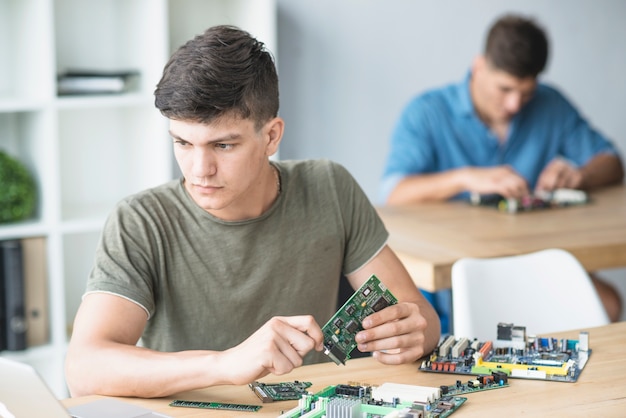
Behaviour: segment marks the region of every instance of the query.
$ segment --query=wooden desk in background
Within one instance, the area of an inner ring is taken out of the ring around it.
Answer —
[[[586,417],[590,416],[607,417],[623,417],[626,411],[626,329],[626,321],[601,327],[588,329],[590,347],[592,351],[589,361],[576,383],[570,383],[514,379],[509,379],[510,387],[464,395],[469,400],[452,415],[454,418],[489,417],[505,416],[510,417]],[[275,417],[297,405],[297,401],[287,401],[263,404],[247,386],[220,386],[180,394],[161,399],[120,398],[122,401],[140,405],[174,417],[245,417],[256,418]],[[423,372],[418,370],[420,362],[408,365],[392,366],[382,365],[370,357],[349,360],[345,366],[337,366],[333,362],[301,367],[288,375],[267,377],[261,380],[267,383],[299,380],[313,382],[310,392],[317,392],[327,386],[355,382],[379,385],[386,382],[435,387],[454,384],[458,380],[469,380],[469,376]],[[187,408],[176,408],[167,406],[174,399],[229,403],[263,405],[258,412],[248,413]],[[100,398],[96,396],[90,396],[63,400],[65,407],[81,404]],[[546,335],[552,337],[578,339],[579,330]]]
[[[513,214],[501,213],[494,208],[486,207],[474,207],[465,202],[448,202],[399,207],[379,207],[378,211],[390,234],[389,246],[398,254],[418,287],[432,291],[451,287],[451,265],[461,257],[493,257],[522,254],[549,248],[560,248],[571,252],[588,271],[626,266],[626,184],[597,190],[590,194],[590,203],[586,205]]]

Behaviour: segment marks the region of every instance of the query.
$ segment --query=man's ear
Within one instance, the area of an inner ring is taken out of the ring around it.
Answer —
[[[472,66],[472,72],[475,73],[475,72],[483,70],[487,64],[487,61],[485,56],[483,55],[479,55],[474,58]]]
[[[284,120],[279,117],[275,117],[266,124],[264,129],[267,140],[266,153],[268,157],[275,154],[278,150],[279,145],[282,139],[284,131]]]

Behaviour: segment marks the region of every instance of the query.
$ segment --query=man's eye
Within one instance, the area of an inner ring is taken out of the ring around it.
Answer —
[[[232,149],[234,145],[232,144],[215,143],[216,147],[223,150],[227,150]]]

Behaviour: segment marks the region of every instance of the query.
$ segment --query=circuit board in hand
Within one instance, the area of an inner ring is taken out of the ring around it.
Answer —
[[[472,375],[488,375],[495,371],[505,373],[511,378],[519,378],[576,383],[592,352],[589,346],[589,336],[587,332],[580,332],[578,340],[543,337],[527,336],[525,327],[501,322],[498,326],[496,340],[481,342],[463,337],[459,338],[452,335],[444,339],[430,356],[420,365],[420,371]]]
[[[329,386],[314,394],[303,395],[296,407],[281,414],[278,418],[323,417],[357,417],[362,418],[401,417],[446,418],[456,411],[468,398],[447,395],[443,397],[439,388],[435,388],[400,384],[386,383],[378,387],[356,385],[354,384]]]
[[[298,381],[274,383],[264,383],[256,381],[248,385],[264,404],[265,403],[289,400],[297,400],[301,398],[303,394],[307,394],[307,389],[313,384],[310,382],[304,382]]]
[[[355,338],[356,334],[362,330],[362,320],[371,314],[397,303],[397,299],[376,276],[372,275],[347,301],[322,328],[324,336],[324,353],[330,357],[336,364],[344,364],[350,358],[350,354],[357,345]]]

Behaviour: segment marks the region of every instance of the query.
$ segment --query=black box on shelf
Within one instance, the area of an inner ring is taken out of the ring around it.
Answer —
[[[136,88],[137,82],[139,78],[139,72],[130,70],[126,71],[108,71],[86,70],[71,70],[59,75],[57,79],[57,91],[59,95],[76,95],[99,94],[111,94],[128,92]]]

